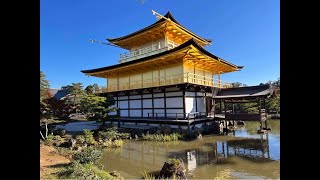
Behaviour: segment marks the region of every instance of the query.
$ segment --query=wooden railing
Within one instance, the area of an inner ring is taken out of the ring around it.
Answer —
[[[188,113],[148,113],[148,118],[151,118],[155,119],[159,118],[162,119],[167,118],[165,119],[172,118],[173,118],[177,120],[184,119],[196,119],[206,117],[208,116],[208,113],[204,112],[192,112]]]
[[[130,61],[136,59],[148,56],[159,53],[164,51],[169,50],[178,46],[180,45],[170,40],[168,40],[164,42],[159,42],[146,47],[131,51],[123,53],[120,53],[119,58],[119,63],[122,63]]]
[[[102,87],[99,92],[99,93],[104,92],[109,92],[123,90],[135,89],[151,87],[155,87],[159,86],[176,84],[185,83],[189,82],[190,83],[209,86],[214,87],[224,88],[228,88],[231,87],[231,84],[220,80],[209,77],[186,72],[186,73],[174,75],[160,77],[156,77],[152,79],[147,79],[135,81],[132,81],[124,83],[112,85],[108,85],[107,87]]]

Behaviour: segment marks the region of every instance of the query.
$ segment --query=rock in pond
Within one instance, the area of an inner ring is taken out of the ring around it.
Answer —
[[[185,172],[186,171],[185,166],[182,160],[183,159],[172,159],[167,162],[165,162],[160,172],[160,178],[162,178],[167,179],[167,178],[171,179],[175,176],[176,179],[187,179]]]

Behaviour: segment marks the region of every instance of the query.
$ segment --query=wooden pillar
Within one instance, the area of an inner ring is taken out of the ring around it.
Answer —
[[[222,114],[222,99],[220,99],[220,104],[219,102],[220,108],[220,114]]]
[[[224,99],[224,114],[226,114],[226,101]]]
[[[262,123],[261,110],[261,98],[259,98],[259,113],[260,117],[259,115],[260,120],[259,118],[260,122],[260,130],[262,130]]]
[[[119,93],[117,93],[117,98],[116,105],[118,109],[119,107]]]
[[[143,110],[144,110],[143,107],[143,96],[142,92],[144,91],[140,91],[141,95],[141,117],[144,117]]]
[[[118,124],[118,128],[120,128],[120,108],[118,108],[117,111]]]
[[[195,95],[194,93],[195,103],[195,107],[196,105],[195,111],[198,112],[197,105],[197,90],[195,88]]]
[[[154,119],[154,92],[153,91],[155,90],[151,89],[152,101],[152,116]]]
[[[130,93],[128,91],[128,117],[130,117]]]
[[[265,122],[265,128],[267,129],[268,128],[267,117],[266,103],[265,101],[266,101],[264,97],[263,102],[263,103],[265,111],[265,119],[266,117]]]
[[[215,101],[216,100],[212,99],[213,103],[213,106],[214,118],[216,113],[215,106]]]
[[[164,110],[165,118],[167,118],[167,110],[166,97],[166,89],[163,90],[164,94]]]
[[[206,106],[207,107],[207,103],[206,99],[207,95],[206,96],[206,92],[205,90],[204,94]],[[205,110],[205,112],[206,110],[205,115],[208,116],[207,108],[206,107]]]
[[[232,102],[232,113],[235,114],[234,102]]]

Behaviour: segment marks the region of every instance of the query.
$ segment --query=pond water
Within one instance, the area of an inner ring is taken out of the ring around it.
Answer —
[[[115,170],[121,174],[125,179],[133,179],[142,178],[142,172],[158,174],[166,160],[170,158],[181,158],[184,162],[186,169],[186,174],[189,179],[264,179],[280,179],[280,120],[270,120],[268,124],[272,130],[263,135],[257,134],[257,130],[259,126],[259,122],[248,122],[243,126],[238,126],[235,132],[228,135],[221,136],[217,135],[207,135],[200,139],[190,141],[168,142],[156,142],[129,140],[125,140],[123,148],[111,149],[104,149],[101,161],[105,170],[111,171]]]

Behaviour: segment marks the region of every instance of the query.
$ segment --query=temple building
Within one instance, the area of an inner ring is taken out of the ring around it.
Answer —
[[[112,44],[128,51],[119,55],[118,64],[99,68],[80,71],[87,75],[103,78],[105,78],[107,84],[99,94],[104,95],[112,95],[116,101],[116,105],[120,110],[120,118],[124,120],[136,119],[141,121],[147,119],[172,121],[198,117],[204,118],[213,116],[214,112],[213,98],[219,90],[231,87],[229,83],[224,82],[220,78],[222,74],[229,73],[241,70],[244,66],[239,66],[231,63],[205,50],[204,46],[211,45],[212,41],[196,34],[182,26],[169,12],[163,16],[157,16],[158,20],[154,23],[142,29],[122,37],[106,39]]]

